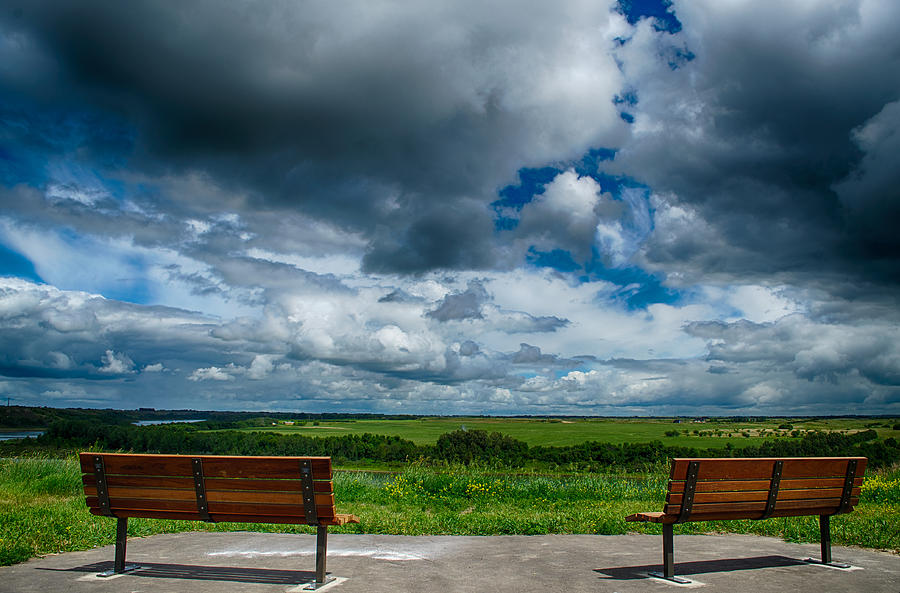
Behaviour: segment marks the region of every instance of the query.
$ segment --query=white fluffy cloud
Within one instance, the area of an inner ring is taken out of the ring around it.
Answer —
[[[396,410],[399,401],[412,410],[435,413],[451,400],[461,413],[490,412],[635,413],[677,413],[685,404],[723,413],[756,409],[805,410],[820,396],[835,410],[844,410],[840,393],[874,408],[889,409],[900,382],[900,355],[895,326],[875,319],[849,324],[815,319],[799,311],[782,288],[742,287],[731,290],[713,287],[701,291],[710,305],[652,305],[645,310],[609,309],[596,300],[596,286],[568,283],[550,273],[516,273],[486,281],[480,292],[488,315],[444,322],[427,316],[450,294],[463,294],[472,283],[461,278],[426,298],[380,301],[387,288],[346,291],[342,296],[317,294],[315,302],[338,300],[326,307],[300,305],[310,298],[286,291],[262,318],[219,321],[174,309],[141,307],[12,279],[0,281],[0,334],[5,338],[3,368],[14,376],[12,392],[24,403],[38,403],[51,392],[56,401],[82,402],[82,396],[67,398],[76,382],[105,377],[129,377],[129,381],[91,391],[93,400],[123,405],[132,394],[145,390],[144,403],[186,406],[170,394],[191,393],[192,407],[290,408],[300,401],[336,402],[355,410]],[[530,333],[509,329],[510,310],[534,320],[556,308],[564,302],[568,322],[549,331],[543,326]],[[110,345],[129,342],[127,353]],[[407,295],[417,282],[404,287]]]
[[[234,367],[224,369],[216,367],[197,368],[187,379],[191,381],[205,381],[209,380],[216,381],[233,381],[235,378],[233,374],[228,371],[235,371]]]
[[[135,363],[124,353],[117,353],[111,350],[106,350],[102,358],[102,365],[97,372],[104,374],[117,375],[134,374]]]

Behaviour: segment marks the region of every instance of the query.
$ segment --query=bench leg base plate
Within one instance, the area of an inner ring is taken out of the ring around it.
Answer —
[[[141,569],[142,566],[135,564],[129,564],[125,565],[124,569],[120,571],[116,571],[115,569],[111,569],[97,574],[98,577],[102,577],[104,578],[114,576],[118,574],[123,574]]]
[[[829,562],[823,562],[822,560],[811,558],[807,558],[803,561],[810,564],[815,564],[837,568],[842,569],[847,569],[851,568],[851,565],[845,563]]]
[[[324,582],[319,582],[315,581],[303,586],[301,590],[306,591],[314,591],[319,589],[335,581],[336,577],[329,576],[325,578]]]
[[[668,577],[662,572],[649,572],[648,575],[652,577],[665,580],[679,584],[689,584],[693,581],[674,576]]]

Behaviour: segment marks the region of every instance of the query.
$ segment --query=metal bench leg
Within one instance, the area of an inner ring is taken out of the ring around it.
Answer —
[[[691,581],[674,576],[674,535],[673,524],[664,524],[662,525],[663,533],[663,572],[650,572],[650,576],[667,580],[677,583],[684,584],[690,583]]]
[[[117,518],[117,527],[114,569],[99,573],[98,576],[105,577],[132,571],[142,568],[138,565],[125,565],[127,538],[127,518]]]
[[[317,526],[317,543],[316,566],[316,584],[321,585],[325,583],[326,575],[326,563],[327,541],[327,526],[321,526]]]
[[[316,566],[315,581],[304,588],[304,590],[315,590],[334,580],[334,577],[327,577],[326,568],[327,542],[327,526],[319,525],[317,529]]]
[[[114,572],[117,573],[122,573],[125,569],[125,563],[127,540],[127,518],[117,518],[117,524],[116,547],[115,553]]]
[[[820,538],[821,560],[822,564],[829,564],[832,562],[831,551],[830,518],[828,515],[819,515],[820,531]]]
[[[820,531],[820,538],[821,560],[809,558],[804,560],[809,563],[828,565],[832,567],[841,568],[850,568],[850,565],[842,563],[836,563],[832,561],[831,546],[830,519],[829,515],[819,515]]]

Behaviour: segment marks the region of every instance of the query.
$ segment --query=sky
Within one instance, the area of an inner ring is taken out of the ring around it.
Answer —
[[[0,397],[28,406],[515,415],[763,415],[900,414],[900,3],[881,0],[561,0],[557,2],[440,0],[414,3],[385,0],[218,2],[0,0]]]

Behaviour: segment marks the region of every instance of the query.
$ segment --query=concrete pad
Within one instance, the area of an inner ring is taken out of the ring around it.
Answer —
[[[647,577],[648,572],[660,569],[661,537],[649,535],[601,536],[584,535],[498,536],[493,537],[353,535],[329,535],[328,572],[340,579],[325,589],[328,593],[469,592],[509,593],[536,592],[676,592],[681,589],[743,593],[900,592],[900,557],[889,553],[834,546],[833,559],[853,565],[849,571],[803,562],[805,558],[819,556],[818,544],[790,544],[777,539],[746,535],[675,536],[676,574],[692,581],[683,586]],[[264,593],[299,593],[301,584],[312,581],[315,561],[315,536],[309,535],[204,532],[161,535],[129,539],[127,561],[144,567],[138,571],[108,578],[96,577],[97,573],[112,567],[114,546],[55,555],[0,569],[0,590],[4,593],[58,592],[73,593],[169,592],[216,593],[245,592]]]

